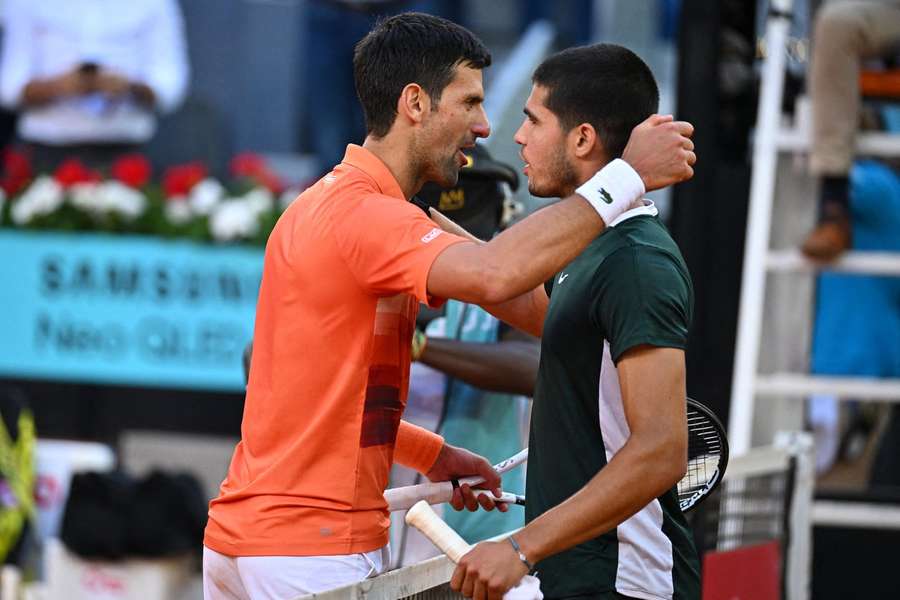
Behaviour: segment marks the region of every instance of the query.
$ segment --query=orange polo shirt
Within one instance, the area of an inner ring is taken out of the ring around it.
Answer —
[[[204,544],[222,554],[234,556],[351,554],[373,550],[388,543],[389,516],[383,494],[393,460],[427,472],[439,453],[443,439],[400,420],[407,398],[411,339],[420,302],[435,302],[427,294],[427,277],[434,260],[448,246],[465,240],[442,231],[418,208],[406,201],[395,178],[381,161],[362,147],[350,145],[342,163],[299,197],[280,218],[267,243],[255,325],[253,354],[240,439],[218,497],[211,502]]]

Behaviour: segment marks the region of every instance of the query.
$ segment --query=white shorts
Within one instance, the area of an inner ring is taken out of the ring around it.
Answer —
[[[204,546],[203,555],[203,587],[205,600],[292,600],[301,595],[321,592],[376,576],[386,570],[390,562],[389,545],[382,548],[359,554],[323,556],[263,556],[229,557]]]

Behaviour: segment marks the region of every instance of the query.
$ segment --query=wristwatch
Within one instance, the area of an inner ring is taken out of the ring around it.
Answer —
[[[528,568],[528,572],[530,573],[534,571],[534,565],[530,562],[522,551],[519,545],[515,540],[513,536],[509,536],[508,539],[513,548],[517,554],[520,561]]]

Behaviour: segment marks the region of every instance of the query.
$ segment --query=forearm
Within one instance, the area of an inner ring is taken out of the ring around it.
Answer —
[[[492,304],[502,304],[536,288],[580,254],[606,227],[596,210],[585,200],[576,195],[536,212],[482,246],[475,248],[477,264],[483,265],[486,276],[499,284],[500,294],[480,300]]]
[[[543,287],[543,284],[530,291],[500,304],[486,304],[481,307],[494,316],[515,328],[528,333],[533,336],[540,338],[542,334],[544,321],[549,300]]]
[[[681,476],[682,461],[674,454],[669,446],[652,441],[642,442],[632,438],[587,485],[564,502],[537,518],[515,536],[526,555],[533,563],[608,532],[633,515],[677,483]],[[551,480],[544,485],[554,485]]]
[[[502,303],[482,305],[483,308],[499,319],[515,328],[526,332],[536,337],[541,337],[544,318],[548,300],[542,284],[533,290]],[[445,231],[465,238],[480,245],[485,243],[471,234],[459,225],[435,209],[430,207],[429,212],[432,219]],[[525,395],[531,395],[530,391]]]
[[[475,343],[437,338],[430,338],[419,361],[473,386],[486,390],[512,394],[533,395],[540,352],[539,346],[535,343],[520,341],[507,341],[495,343]]]

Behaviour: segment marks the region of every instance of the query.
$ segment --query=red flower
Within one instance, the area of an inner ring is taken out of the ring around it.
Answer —
[[[111,168],[111,174],[117,180],[132,188],[141,188],[149,182],[152,168],[149,161],[143,156],[139,154],[130,154],[118,158],[113,164]]]
[[[186,164],[173,166],[166,170],[163,176],[163,187],[166,197],[182,196],[187,195],[194,186],[207,177],[207,169],[202,163],[196,162],[186,163]]]
[[[54,173],[54,178],[65,188],[80,183],[95,183],[102,180],[102,176],[99,172],[89,169],[80,161],[76,158],[70,158],[61,163]]]
[[[245,152],[237,155],[233,158],[230,164],[230,170],[235,177],[251,179],[258,185],[265,187],[274,193],[279,193],[284,187],[280,179],[267,165],[264,158],[257,154],[249,152]]]
[[[230,169],[233,175],[237,177],[251,177],[267,169],[265,161],[260,155],[249,152],[246,152],[235,155],[230,163]]]
[[[2,157],[3,175],[0,181],[0,186],[8,196],[14,196],[26,186],[31,180],[33,176],[33,170],[28,156],[24,153],[8,147],[2,151]]]

